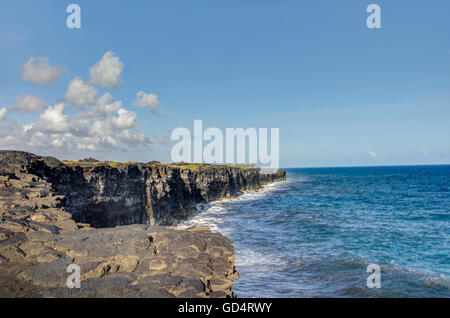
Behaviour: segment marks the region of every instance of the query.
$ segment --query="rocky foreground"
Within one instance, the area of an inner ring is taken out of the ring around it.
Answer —
[[[68,162],[64,163],[52,157],[40,157],[29,153],[12,151],[0,151],[0,297],[234,297],[231,287],[238,274],[234,266],[235,257],[232,243],[220,234],[210,232],[208,228],[196,228],[180,230],[168,225],[193,213],[195,204],[233,196],[240,191],[258,188],[265,184],[286,179],[283,170],[270,174],[261,174],[259,169],[224,166],[170,165],[155,163]],[[81,269],[81,288],[67,288],[66,281],[70,274],[66,270],[70,264],[78,264]]]

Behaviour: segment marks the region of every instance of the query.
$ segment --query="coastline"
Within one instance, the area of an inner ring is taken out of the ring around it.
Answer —
[[[288,170],[288,181],[268,187],[273,189],[260,194],[254,193],[235,200],[217,202],[207,205],[206,209],[191,219],[185,227],[210,224],[211,229],[229,238],[234,245],[237,267],[241,278],[233,283],[233,291],[239,297],[377,297],[448,297],[448,255],[442,252],[448,245],[444,232],[448,227],[448,167],[392,167],[376,169],[302,169]],[[382,275],[382,287],[370,289],[366,285],[367,277],[366,270],[370,264],[379,264]]]
[[[74,164],[68,165],[54,158],[37,156],[22,152],[0,151],[0,205],[1,209],[0,238],[0,261],[2,288],[0,295],[4,297],[234,297],[231,287],[238,274],[235,268],[235,258],[233,245],[227,238],[204,227],[177,229],[165,226],[192,213],[192,208],[196,202],[210,202],[218,198],[232,197],[238,192],[258,188],[276,179],[285,178],[284,172],[274,175],[260,175],[257,168],[246,169],[233,167],[211,166],[185,169],[159,163],[139,164],[92,164],[85,166]],[[70,289],[66,287],[67,268],[71,263],[80,266],[82,289]],[[129,215],[123,218],[123,208]],[[93,228],[91,222],[102,226]]]
[[[202,220],[204,213],[208,213],[208,210],[214,208],[214,206],[222,204],[222,203],[243,201],[247,202],[251,200],[257,200],[267,195],[267,191],[273,190],[278,185],[287,181],[284,181],[278,181],[265,185],[260,188],[251,190],[247,190],[234,197],[230,197],[215,201],[207,203],[200,203],[196,205],[197,212],[190,215],[187,219],[183,220],[176,224],[176,228],[181,230],[185,230],[191,228],[201,228],[207,226],[209,227],[211,232],[220,234],[230,240],[235,250],[235,242],[231,239],[226,231],[220,230],[214,223],[207,220]],[[238,259],[235,259],[235,265],[236,271],[239,272],[239,268]],[[233,294],[240,298],[239,294],[235,294],[233,290]],[[200,221],[195,220],[200,218]]]
[[[222,203],[244,201],[256,200],[265,196],[265,191],[270,190],[282,183],[286,183],[288,180],[283,180],[281,181],[276,181],[272,183],[266,184],[259,188],[251,189],[243,191],[236,196],[228,197],[217,200],[211,202],[203,203],[199,203],[195,205],[196,212],[192,214],[185,219],[180,221],[175,224],[178,229],[185,229],[196,226],[207,226],[211,227],[211,224],[201,224],[201,223],[194,225],[189,223],[197,217],[201,216],[201,213],[204,212],[218,204]],[[251,198],[245,197],[254,195],[257,197]],[[218,232],[216,229],[211,228],[211,231]]]

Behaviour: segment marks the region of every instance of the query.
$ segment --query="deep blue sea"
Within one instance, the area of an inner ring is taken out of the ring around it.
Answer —
[[[318,168],[310,169],[287,169],[287,181],[270,185],[259,191],[247,192],[234,199],[199,205],[199,212],[181,224],[182,227],[206,225],[228,237],[234,244],[236,255],[236,265],[241,277],[232,285],[237,297],[450,297],[450,166],[406,166],[399,167]],[[381,269],[381,288],[367,288],[367,266],[372,263],[378,264]]]

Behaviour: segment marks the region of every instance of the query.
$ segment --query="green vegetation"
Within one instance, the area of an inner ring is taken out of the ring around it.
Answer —
[[[168,166],[175,167],[182,169],[187,169],[191,171],[198,171],[199,169],[203,169],[212,168],[217,169],[223,167],[230,167],[244,169],[251,169],[256,168],[256,164],[224,164],[220,165],[216,164],[209,164],[193,163],[195,164],[189,163],[185,163],[181,162],[183,163],[168,164],[170,165]]]
[[[97,161],[93,162],[89,161],[79,161],[65,160],[61,160],[64,164],[72,166],[78,166],[76,165],[85,166],[94,166],[109,165],[113,167],[117,166],[118,165],[127,165],[136,164],[136,162],[125,162],[105,161]]]
[[[201,165],[197,165],[193,164],[194,165],[181,166],[180,169],[189,169],[191,171],[197,171],[200,167],[201,169]]]
[[[231,165],[227,165],[229,166],[238,168],[247,169],[251,169],[256,168],[256,165],[254,164],[233,164]]]
[[[222,167],[230,167],[242,169],[252,169],[257,166],[254,164],[225,164],[221,165],[215,164],[191,163],[186,163],[184,162],[167,164],[154,161],[147,163],[152,167],[162,166],[166,166],[183,170],[197,171],[203,169],[219,169]],[[71,166],[97,167],[96,166],[108,165],[112,167],[127,165],[137,164],[137,162],[128,162],[106,161],[82,161],[64,160],[60,160],[65,164]]]
[[[186,169],[190,170],[191,171],[196,171],[202,168],[207,165],[201,164],[192,164],[181,163],[177,164],[169,165],[170,166],[180,168],[181,170]]]

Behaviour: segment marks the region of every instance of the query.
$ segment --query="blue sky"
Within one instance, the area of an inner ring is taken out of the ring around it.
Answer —
[[[448,18],[450,2],[445,0],[419,1],[258,1],[40,1],[4,0],[0,5],[0,105],[8,110],[8,115],[22,125],[37,122],[40,112],[26,113],[12,110],[19,95],[34,94],[52,106],[63,101],[69,84],[76,76],[88,83],[91,69],[107,51],[113,51],[124,65],[119,88],[97,87],[99,96],[107,91],[128,110],[137,114],[135,131],[141,131],[158,141],[168,136],[166,131],[179,127],[193,128],[194,119],[202,119],[204,127],[255,127],[280,128],[280,162],[282,167],[412,164],[450,164],[450,27]],[[100,159],[148,161],[153,160],[170,161],[171,146],[156,143],[151,150],[82,151],[71,153],[58,152],[46,147],[37,148],[41,154],[53,154],[60,158],[78,158],[87,155],[94,155]],[[46,57],[51,65],[60,66],[63,71],[58,79],[47,85],[39,85],[22,79],[22,66],[32,57]],[[144,108],[133,106],[138,91],[157,95],[161,105],[158,116]],[[66,6],[76,2],[82,9],[82,28],[78,30],[66,28]],[[381,8],[382,29],[368,29],[366,25],[366,6],[376,2]],[[80,110],[67,106],[63,111],[70,116]],[[24,143],[18,140],[17,149],[35,150]]]

